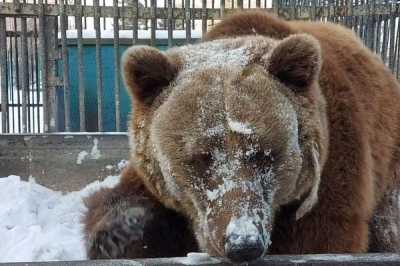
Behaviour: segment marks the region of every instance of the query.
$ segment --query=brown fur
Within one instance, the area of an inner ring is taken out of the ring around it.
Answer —
[[[337,25],[305,22],[284,22],[276,23],[276,19],[261,13],[249,12],[234,16],[225,22],[222,29],[217,25],[205,39],[223,38],[227,36],[239,36],[242,30],[238,22],[257,17],[264,17],[253,24],[245,27],[254,27],[262,23],[276,30],[257,28],[256,33],[273,37],[280,38],[275,32],[287,32],[290,27],[290,33],[308,33],[318,40],[321,46],[323,62],[320,78],[320,86],[327,101],[330,138],[328,160],[323,170],[320,191],[319,203],[313,211],[297,223],[287,218],[287,212],[291,212],[289,207],[281,209],[281,218],[275,221],[275,229],[271,251],[275,253],[361,252],[366,252],[368,248],[368,223],[377,205],[381,201],[383,194],[393,186],[395,168],[398,163],[399,127],[399,113],[400,87],[393,76],[380,60],[362,45],[352,32]]]
[[[339,253],[358,253],[368,251],[369,244],[373,250],[400,250],[396,235],[382,240],[390,226],[400,228],[389,219],[378,219],[383,215],[392,215],[386,208],[398,209],[391,197],[398,191],[398,177],[394,174],[398,167],[400,86],[381,60],[364,47],[351,31],[337,25],[295,21],[286,22],[264,12],[240,12],[218,23],[205,37],[205,42],[220,39],[227,50],[245,47],[251,52],[250,64],[242,69],[229,65],[224,69],[199,69],[194,73],[179,75],[187,60],[184,49],[178,48],[163,55],[151,48],[134,48],[124,56],[125,80],[132,94],[133,114],[130,130],[132,152],[132,170],[126,171],[119,187],[94,194],[88,202],[89,211],[85,219],[89,253],[92,258],[106,253],[92,242],[105,243],[112,238],[100,239],[99,233],[125,224],[117,219],[118,215],[106,216],[114,207],[108,203],[115,197],[126,203],[127,209],[137,205],[137,198],[146,198],[145,203],[138,204],[149,214],[143,220],[151,219],[153,213],[164,212],[165,221],[175,230],[182,228],[188,232],[194,231],[200,248],[214,255],[224,255],[223,245],[227,226],[231,219],[241,213],[241,202],[247,202],[254,209],[262,201],[257,193],[250,193],[236,187],[215,201],[205,199],[205,190],[212,191],[221,184],[222,176],[213,168],[216,158],[210,147],[228,152],[229,156],[220,163],[231,160],[241,165],[233,180],[243,185],[257,175],[254,169],[261,164],[266,169],[275,163],[272,156],[257,152],[249,157],[237,154],[254,144],[277,151],[287,146],[298,122],[298,147],[278,157],[285,167],[279,169],[274,180],[279,188],[271,202],[271,219],[262,224],[265,236],[271,233],[272,243],[268,248],[268,254]],[[227,112],[239,121],[245,121],[260,130],[254,138],[231,132],[211,138],[203,138],[203,133],[227,121],[218,115]],[[130,253],[117,252],[109,257],[157,256],[160,252],[156,247],[144,253],[136,241],[123,243],[129,247]],[[185,233],[185,239],[175,240],[183,245],[186,240],[191,250],[196,248],[192,233]],[[203,217],[213,231],[212,237],[204,231]],[[157,239],[155,231],[144,231]]]

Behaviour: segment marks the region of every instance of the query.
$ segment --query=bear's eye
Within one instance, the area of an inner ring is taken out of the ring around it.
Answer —
[[[258,151],[253,153],[252,153],[247,156],[246,157],[248,163],[262,163],[262,164],[266,163],[270,163],[273,161],[271,153],[268,153],[264,151]]]
[[[210,153],[206,152],[202,152],[192,156],[190,163],[195,166],[199,169],[208,169],[212,162],[212,156]]]

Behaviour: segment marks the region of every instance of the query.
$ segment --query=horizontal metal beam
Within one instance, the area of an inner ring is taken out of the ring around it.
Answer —
[[[387,4],[371,6],[366,4],[351,7],[347,6],[312,6],[306,7],[302,6],[286,7],[278,7],[278,14],[283,17],[291,18],[304,19],[311,19],[312,17],[345,16],[364,16],[373,14],[376,15],[400,15],[400,4]],[[151,19],[154,8],[157,19],[168,19],[168,8],[138,7],[138,9],[126,7],[118,7],[118,13],[120,18],[131,18],[135,16],[139,19]],[[0,3],[0,15],[13,16],[38,16],[40,7],[34,4],[22,3],[18,5],[11,3]],[[204,18],[204,13],[208,19],[221,19],[221,10],[218,8],[190,8],[190,19],[200,19]],[[49,4],[44,6],[44,15],[59,16],[61,11],[59,5]],[[100,17],[113,17],[116,9],[112,6],[99,6]],[[186,19],[185,9],[179,8],[172,8],[172,19]],[[95,8],[92,6],[82,6],[82,15],[88,17],[95,17]],[[75,16],[77,7],[73,5],[65,5],[65,14],[68,16]],[[235,12],[243,9],[224,9],[224,15]],[[273,11],[272,9],[266,8],[265,10]]]
[[[25,134],[18,135],[6,134],[0,135],[0,177],[5,177],[9,175],[17,175],[26,180],[31,176],[39,183],[55,190],[68,191],[79,190],[87,184],[96,180],[100,180],[110,175],[115,175],[121,173],[118,164],[124,160],[128,160],[129,156],[129,151],[128,138],[127,134],[112,134],[88,133],[80,134],[68,133],[62,134],[41,134],[37,135]]]
[[[39,6],[34,4],[21,3],[17,6],[12,3],[0,3],[0,15],[11,16],[39,16]],[[138,7],[137,11],[133,7],[118,7],[118,13],[120,18],[131,18],[136,15],[138,19],[151,19],[154,8],[150,7]],[[51,16],[60,16],[60,9],[59,5],[49,4],[44,6],[44,14]],[[115,13],[115,8],[112,6],[100,6],[100,17],[114,17]],[[190,19],[202,19],[204,10],[201,8],[190,8]],[[209,8],[206,10],[208,19],[220,19],[220,9],[214,8],[215,9]],[[155,14],[158,19],[168,19],[168,8],[155,8]],[[82,15],[88,17],[95,17],[95,8],[92,6],[82,6]],[[173,8],[173,14],[172,19],[185,19],[185,10],[181,8]],[[68,16],[74,16],[78,7],[71,5],[65,5],[65,14]],[[236,11],[236,9],[227,9],[226,12],[228,14]]]
[[[298,255],[294,256],[284,255],[279,255],[267,256],[262,260],[252,263],[246,265],[270,266],[274,265],[285,266],[293,266],[297,265],[308,266],[314,266],[318,265],[325,266],[359,266],[364,265],[385,266],[400,265],[400,254],[367,254],[359,255],[333,254],[329,255],[325,254],[323,255]],[[141,265],[152,266],[165,266],[188,265],[217,266],[226,266],[231,264],[220,259],[216,258],[208,258],[202,255],[188,256],[190,257],[176,258],[140,259],[136,260],[107,260],[85,261],[43,262],[12,263],[0,264],[0,266],[10,265],[11,266],[81,266],[137,266]]]

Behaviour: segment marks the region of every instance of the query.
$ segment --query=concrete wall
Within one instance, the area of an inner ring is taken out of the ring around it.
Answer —
[[[84,134],[54,134],[32,135],[0,135],[0,177],[4,177],[10,175],[18,175],[27,180],[30,176],[35,177],[37,182],[55,190],[68,191],[78,190],[86,184],[95,180],[102,179],[110,175],[117,175],[120,171],[118,165],[122,165],[123,160],[128,160],[129,155],[128,138],[127,134],[96,134],[86,133]]]

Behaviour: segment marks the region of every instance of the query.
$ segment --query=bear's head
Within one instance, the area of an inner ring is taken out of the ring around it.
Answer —
[[[134,108],[131,129],[132,162],[144,173],[146,185],[168,206],[181,212],[191,218],[200,247],[212,255],[223,256],[237,262],[253,260],[265,254],[268,248],[274,221],[274,217],[280,206],[299,200],[299,207],[294,215],[299,219],[309,211],[317,201],[320,173],[326,157],[327,143],[325,105],[318,83],[321,64],[320,44],[312,37],[303,33],[278,40],[257,36],[251,36],[217,40],[171,49],[164,53],[150,47],[140,46],[131,48],[124,54],[123,65],[125,82],[131,94]]]

